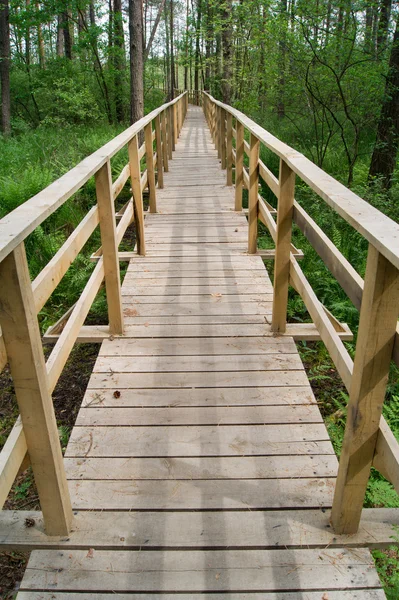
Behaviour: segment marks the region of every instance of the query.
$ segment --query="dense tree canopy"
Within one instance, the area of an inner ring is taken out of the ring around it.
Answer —
[[[339,155],[342,179],[352,186],[357,163],[368,156],[371,183],[381,176],[384,187],[390,188],[395,169],[398,131],[398,37],[395,32],[399,8],[390,0],[247,0],[144,0],[144,4],[139,0],[0,0],[0,67],[2,95],[2,129],[5,134],[43,125],[65,125],[106,120],[110,123],[134,121],[143,114],[145,100],[148,109],[174,94],[175,89],[204,89],[247,112],[300,148],[321,167],[330,161],[334,151]]]

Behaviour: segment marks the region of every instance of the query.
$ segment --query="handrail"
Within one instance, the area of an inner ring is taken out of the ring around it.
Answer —
[[[382,410],[391,359],[399,363],[399,328],[398,324],[399,272],[399,226],[320,169],[305,157],[282,142],[240,112],[216,100],[204,91],[203,100],[204,111],[223,167],[227,169],[226,185],[232,185],[232,165],[235,164],[235,210],[242,210],[242,188],[248,189],[249,253],[257,252],[257,219],[265,224],[275,244],[274,290],[272,332],[283,334],[286,329],[288,290],[289,283],[299,293],[349,393],[348,415],[332,511],[332,523],[337,533],[355,533],[358,527],[371,465],[380,470],[393,484],[399,494],[399,444],[382,416]],[[323,307],[298,264],[292,250],[291,231],[293,221],[297,224],[353,303],[361,311],[355,360],[352,360],[340,337],[334,318]],[[295,199],[295,178],[297,174],[335,210],[369,241],[369,248],[366,273],[364,281],[326,235]],[[278,180],[259,158],[260,141],[280,157],[280,171]],[[274,212],[258,191],[259,175],[277,198],[277,224],[273,218]],[[249,157],[249,168],[243,166],[244,153]],[[244,129],[249,130],[250,143],[244,140]],[[232,146],[231,139],[235,139],[235,150]]]
[[[43,190],[21,205],[0,220],[0,262],[22,241],[37,227],[54,212],[92,177],[100,168],[118,152],[136,135],[157,116],[167,108],[177,104],[186,95],[183,93],[172,101],[161,106],[142,118],[92,154],[83,160],[77,165]]]
[[[129,225],[136,220],[137,253],[145,255],[143,189],[148,186],[150,197],[150,212],[156,212],[156,183],[163,188],[163,169],[168,170],[168,159],[172,159],[172,150],[181,129],[187,108],[187,94],[183,93],[176,99],[159,107],[109,142],[44,190],[16,209],[0,221],[0,275],[2,282],[0,289],[0,370],[9,361],[20,412],[20,416],[14,426],[0,455],[1,508],[22,465],[31,460],[47,533],[51,535],[67,535],[70,529],[72,511],[62,458],[51,395],[94,300],[104,280],[106,288],[109,322],[102,338],[111,334],[123,335],[123,321],[118,248]],[[30,279],[24,241],[27,236],[85,183],[94,174],[98,204],[94,205],[32,283]],[[54,348],[45,363],[37,315],[49,298],[99,224],[101,233],[101,248],[97,251],[98,261],[76,304],[68,310],[62,319],[62,332],[56,336]],[[116,180],[112,181],[110,159],[127,143],[130,162],[124,166]],[[133,196],[123,207],[118,225],[115,211],[115,200],[122,190],[130,176]],[[138,134],[143,128],[145,141],[139,149]],[[141,161],[145,156],[146,168],[142,174]]]
[[[288,166],[342,217],[349,223],[381,252],[395,267],[399,269],[399,225],[357,195],[313,163],[302,154],[281,141],[241,112],[215,99],[208,92],[203,92],[206,97],[217,106],[229,113],[263,144],[286,162]]]

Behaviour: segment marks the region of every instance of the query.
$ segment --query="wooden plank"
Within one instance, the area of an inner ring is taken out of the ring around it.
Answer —
[[[276,239],[276,253],[274,267],[274,293],[273,308],[272,327],[273,331],[285,333],[287,315],[288,293],[290,274],[290,262],[291,242],[292,220],[295,186],[295,174],[282,159],[280,165],[279,191],[278,208]]]
[[[113,184],[112,187],[112,191],[113,199],[115,200],[120,193],[124,187],[130,175],[130,168],[129,164],[126,164],[122,170],[120,174]]]
[[[38,548],[83,549],[87,554],[87,549],[129,550],[169,548],[225,548],[231,550],[249,547],[261,549],[301,548],[305,549],[318,548],[325,552],[324,559],[328,562],[330,548],[386,547],[392,545],[392,537],[398,524],[398,513],[393,509],[364,509],[359,533],[352,535],[335,535],[329,523],[330,509],[320,509],[260,511],[226,511],[222,513],[214,511],[200,512],[154,512],[76,511],[74,529],[68,537],[49,537],[44,534],[41,512],[9,511],[3,513],[0,520],[0,542],[5,549],[25,550]],[[34,518],[36,527],[26,528],[25,518]],[[172,466],[175,459],[167,459]],[[286,597],[279,595],[277,600]],[[240,526],[236,526],[239,518]]]
[[[149,209],[151,213],[155,213],[157,209],[156,208],[156,199],[155,180],[154,157],[153,144],[152,121],[145,126],[144,131],[146,154],[146,165],[147,177],[149,192]]]
[[[97,201],[99,214],[103,261],[103,268],[105,281],[108,313],[110,332],[113,334],[123,334],[123,315],[121,299],[121,287],[118,255],[118,246],[116,236],[116,226],[114,201],[112,191],[112,182],[110,161],[107,161],[103,167],[96,173],[95,178]],[[72,312],[71,319],[74,316]]]
[[[350,533],[357,531],[375,449],[388,378],[398,314],[399,271],[376,249],[371,244],[369,247],[355,358],[349,393],[348,413],[332,514],[334,528],[339,532]]]
[[[279,479],[257,480],[255,485],[248,481],[244,486],[241,480],[203,480],[189,481],[185,480],[173,481],[164,480],[152,481],[141,480],[131,481],[115,481],[81,480],[74,482],[70,481],[69,486],[73,508],[80,510],[235,510],[244,509],[248,510],[290,508],[302,507],[307,508],[331,507],[334,488],[334,479],[328,478],[306,479]]]
[[[169,172],[168,155],[168,150],[167,127],[167,110],[160,112],[161,126],[162,148],[163,164],[165,173]]]
[[[143,318],[152,317],[151,323],[158,323],[167,322],[168,317],[178,319],[182,324],[186,321],[193,324],[199,320],[195,317],[203,318],[205,316],[222,316],[224,319],[254,315],[270,315],[272,307],[271,301],[267,303],[261,303],[250,302],[243,304],[239,302],[234,302],[230,304],[226,302],[214,303],[206,303],[208,302],[196,303],[192,302],[179,304],[175,303],[171,304],[146,304],[140,305],[134,303],[134,296],[125,296],[125,314],[126,318],[131,318],[130,322],[134,323],[136,318]],[[182,322],[179,317],[186,317]],[[190,316],[196,319],[189,321]],[[263,320],[256,322],[264,322],[264,318]]]
[[[226,166],[227,170],[226,177],[226,186],[232,186],[233,182],[232,181],[232,167],[233,163],[232,150],[232,117],[228,111],[226,114]]]
[[[24,590],[49,588],[59,590],[82,590],[124,592],[131,591],[150,591],[154,588],[163,592],[177,591],[188,592],[198,591],[202,592],[264,590],[305,590],[365,588],[381,588],[371,555],[367,549],[358,549],[354,552],[340,548],[326,550],[280,550],[277,558],[274,550],[191,551],[158,552],[154,551],[115,551],[111,553],[99,550],[88,555],[87,550],[72,550],[64,554],[44,550],[32,554],[24,579]]]
[[[100,349],[99,356],[182,356],[201,356],[224,355],[228,354],[237,355],[255,355],[292,353],[297,350],[292,340],[284,338],[255,338],[229,338],[203,339],[189,338],[183,341],[179,338],[158,340],[119,338],[104,341]]]
[[[303,368],[299,354],[296,352],[292,354],[242,355],[192,356],[180,356],[177,364],[175,357],[164,356],[150,357],[136,357],[133,362],[129,356],[112,355],[99,357],[96,362],[93,373],[171,373],[182,372],[193,373],[243,371],[264,371],[299,370]]]
[[[163,162],[162,141],[161,124],[159,115],[154,118],[156,142],[157,164],[157,174],[158,188],[161,189],[164,187],[163,180]]]
[[[113,480],[208,480],[231,479],[246,480],[271,479],[335,477],[338,469],[338,461],[334,455],[295,455],[294,456],[244,457],[220,457],[216,460],[212,457],[152,458],[65,458],[65,467],[68,480]]]
[[[223,314],[205,315],[156,316],[126,316],[125,321],[126,325],[131,325],[135,326],[140,325],[148,326],[165,325],[186,325],[233,324],[262,324],[271,319],[272,306],[270,305],[269,311],[265,309],[263,314],[253,315],[227,315]]]
[[[95,592],[94,594],[88,593],[83,594],[71,592],[22,592],[18,592],[18,600],[92,600],[96,599],[101,600],[131,600],[131,595],[120,593],[103,593]],[[256,593],[252,592],[235,594],[230,592],[222,593],[212,593],[211,595],[190,593],[190,600],[203,600],[207,598],[212,598],[212,600],[303,600],[303,592],[298,592]],[[364,590],[357,591],[353,589],[349,591],[328,591],[328,600],[386,600],[386,597],[382,589]],[[159,600],[159,595],[146,594],[135,594],[134,600]],[[182,600],[182,594],[162,594],[162,600]],[[320,592],[312,592],[306,591],[306,600],[320,600]]]
[[[104,277],[103,257],[96,265],[79,299],[76,304],[47,361],[46,366],[49,390],[53,391],[74,344],[76,339],[97,294]]]
[[[259,141],[255,136],[251,134],[250,143],[249,170],[248,204],[248,253],[251,254],[256,253],[257,247],[258,223],[258,166],[260,145]]]
[[[345,385],[349,389],[352,375],[353,363],[343,343],[330,320],[323,309],[321,304],[299,266],[295,259],[291,257],[291,268],[290,275],[292,284],[301,296],[311,317],[316,325],[318,330]]]
[[[317,406],[313,405],[297,406],[250,407],[191,407],[181,408],[177,407],[165,408],[107,408],[89,407],[80,409],[75,425],[80,426],[119,426],[122,422],[125,426],[191,425],[225,425],[266,424],[309,423],[321,423],[322,419]]]
[[[134,215],[136,226],[136,231],[138,254],[144,256],[146,253],[145,245],[144,226],[143,204],[141,182],[140,161],[138,153],[138,140],[136,135],[128,144],[128,148],[130,171],[130,175],[134,204]]]
[[[214,283],[207,284],[181,285],[176,285],[162,284],[151,286],[147,284],[140,285],[136,284],[124,287],[122,291],[122,295],[137,295],[137,296],[158,294],[166,296],[179,294],[198,295],[207,295],[212,294],[216,295],[223,294],[240,294],[267,293],[271,289],[262,284],[254,283],[252,279],[250,283],[230,284],[219,284],[216,278]]]
[[[99,216],[98,207],[94,206],[86,215],[65,242],[32,283],[32,287],[35,301],[36,311],[40,311],[65,274],[68,269],[99,223]]]
[[[306,385],[307,378],[305,371],[297,370],[293,367],[288,370],[262,371],[252,371],[249,379],[247,371],[220,372],[212,378],[200,372],[150,373],[93,373],[90,380],[90,387],[99,389],[112,388],[128,388],[132,389],[157,388],[188,388],[195,387],[200,388],[227,387],[246,387],[301,386]]]
[[[14,481],[27,454],[27,445],[20,416],[18,418],[7,438],[7,439],[0,453],[0,509],[3,507]]]
[[[399,444],[391,429],[383,417],[381,417],[373,461],[373,467],[380,471],[381,474],[392,483],[396,491],[399,493]]]
[[[49,535],[68,535],[72,518],[71,505],[62,460],[61,450],[53,406],[48,384],[39,328],[24,245],[18,247],[0,263],[0,273],[2,284],[0,291],[0,320],[19,408],[24,429],[24,433],[42,509],[45,516],[46,530]]]
[[[133,436],[131,427],[74,427],[66,452],[66,457],[108,457],[183,456],[216,456],[221,454],[227,456],[278,455],[307,454],[334,454],[325,426],[321,424],[290,424],[262,426],[257,425],[237,426],[194,426],[176,427],[170,426],[148,427],[144,426],[137,428]]]
[[[169,407],[202,406],[268,406],[313,404],[316,402],[309,384],[302,386],[297,386],[238,388],[219,388],[174,389],[172,395],[169,389],[122,389],[117,399],[114,396],[114,388],[105,389],[91,389],[90,382],[81,406],[86,407],[112,407],[116,406],[123,407]]]
[[[236,286],[240,288],[244,286],[256,286],[258,290],[263,287],[263,291],[270,290],[271,286],[267,277],[244,277],[236,276],[230,277],[220,276],[186,277],[181,279],[164,277],[144,278],[127,274],[125,278],[126,282],[126,288],[140,288],[142,289],[162,286],[162,288],[175,287],[180,285],[184,288],[194,287],[200,289],[204,287],[209,287],[214,285],[234,289]]]

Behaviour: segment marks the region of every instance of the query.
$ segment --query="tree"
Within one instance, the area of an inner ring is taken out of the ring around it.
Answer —
[[[114,0],[113,9],[113,25],[114,29],[113,36],[113,57],[114,79],[115,106],[116,114],[116,118],[118,122],[123,122],[124,118],[124,74],[126,63],[124,37],[123,25],[122,6],[121,0]]]
[[[10,38],[9,15],[9,9],[8,0],[0,0],[0,72],[1,94],[1,130],[4,135],[9,135],[11,132],[11,111],[10,88]]]
[[[396,161],[399,143],[399,15],[397,18],[395,32],[390,57],[388,73],[386,79],[385,92],[380,117],[378,124],[376,140],[370,166],[369,175],[370,182],[377,177],[381,177],[384,188],[389,189],[392,183],[392,178],[396,165]]]
[[[232,88],[232,33],[232,0],[224,0],[222,11],[222,33],[223,55],[223,65],[222,88],[223,103],[231,104]]]
[[[129,0],[129,25],[130,47],[130,122],[134,123],[143,117],[144,113],[143,61],[143,25],[142,2],[139,0]]]

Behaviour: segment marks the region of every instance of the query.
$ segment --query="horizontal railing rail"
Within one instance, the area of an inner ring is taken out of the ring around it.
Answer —
[[[123,335],[124,330],[118,248],[129,225],[135,222],[137,254],[145,255],[143,191],[148,188],[149,212],[156,212],[156,186],[163,188],[163,170],[167,171],[187,110],[187,94],[183,93],[172,101],[154,110],[95,152],[41,192],[0,220],[0,369],[9,363],[20,414],[0,454],[0,509],[4,504],[18,472],[31,462],[47,533],[51,535],[67,535],[70,529],[72,512],[51,395],[74,345],[79,338],[89,311],[104,281],[107,301],[109,325],[101,328],[101,336],[96,341],[110,335]],[[97,201],[34,281],[30,280],[24,241],[32,232],[94,176]],[[37,316],[98,226],[101,234],[101,247],[95,254],[96,264],[78,300],[58,323],[57,335],[49,336],[55,344],[46,362],[45,360]],[[111,158],[127,145],[129,160],[113,183],[111,172]],[[132,196],[119,212],[115,215],[115,201],[130,178]],[[139,146],[139,135],[144,130],[144,142]],[[145,168],[140,164],[145,158]]]
[[[222,166],[226,171],[226,185],[233,185],[233,168],[235,175],[235,211],[241,211],[243,189],[248,189],[248,253],[257,253],[258,219],[266,226],[275,245],[274,260],[274,294],[271,330],[277,335],[292,331],[287,324],[288,289],[290,285],[299,293],[349,393],[348,414],[332,510],[332,523],[337,533],[355,533],[358,528],[371,466],[377,468],[394,486],[399,494],[399,445],[382,415],[382,411],[391,360],[399,364],[399,330],[398,326],[399,298],[399,225],[348,189],[301,154],[278,139],[239,111],[203,92],[203,107]],[[293,222],[298,226],[360,313],[360,318],[354,362],[346,349],[336,320],[321,304],[296,260],[291,239]],[[329,238],[295,199],[295,176],[300,178],[370,243],[364,281]],[[275,176],[260,159],[260,143],[280,158],[279,178]],[[259,193],[259,177],[277,198],[277,212]],[[245,153],[250,161],[247,169],[244,164]],[[249,135],[249,144],[245,139],[245,129]]]

